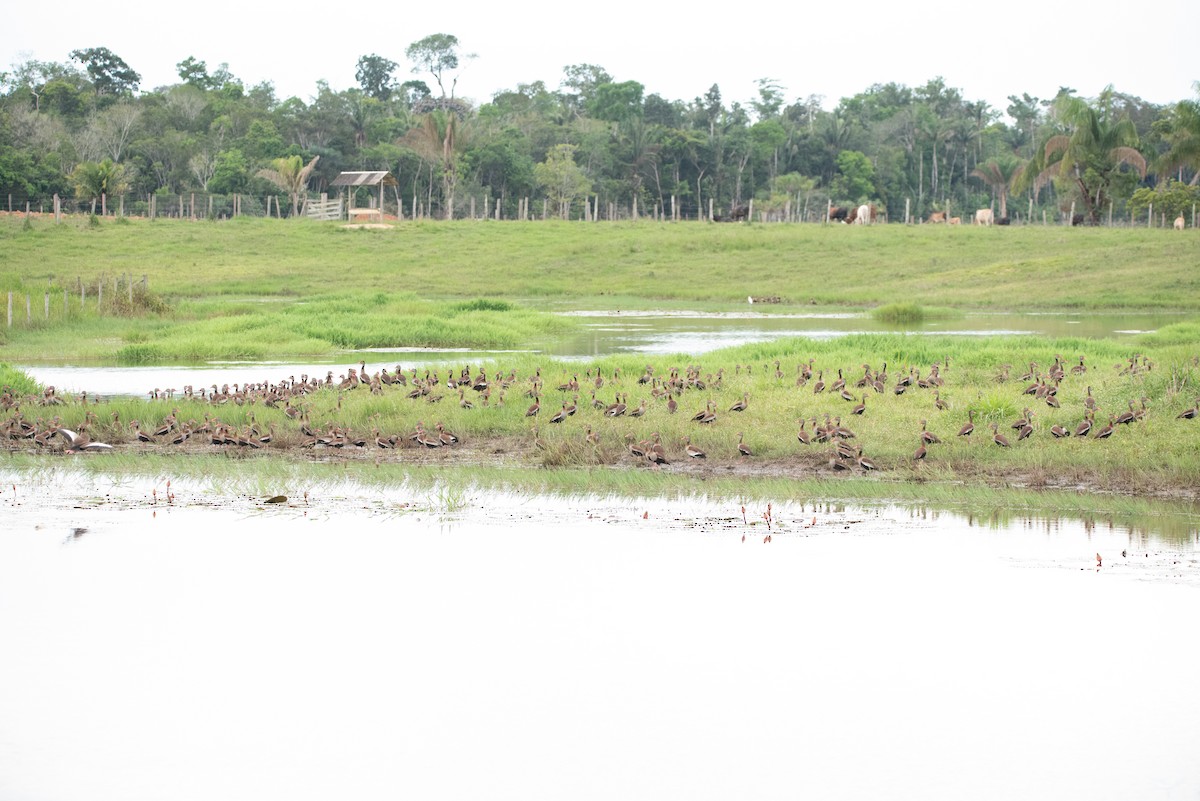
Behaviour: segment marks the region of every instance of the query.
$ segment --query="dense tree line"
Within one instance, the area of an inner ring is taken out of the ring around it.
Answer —
[[[305,191],[322,192],[342,170],[388,170],[400,180],[387,202],[439,217],[464,214],[468,203],[484,203],[511,219],[530,198],[554,215],[578,216],[586,201],[592,207],[696,217],[752,202],[757,214],[822,217],[827,204],[877,203],[894,220],[935,210],[993,207],[998,215],[1060,213],[1070,208],[1100,223],[1114,208],[1121,218],[1150,206],[1170,215],[1192,208],[1200,174],[1200,103],[1196,98],[1161,107],[1109,88],[1093,99],[1065,87],[1052,99],[1013,94],[1002,113],[935,78],[920,87],[878,83],[826,110],[818,95],[790,101],[781,83],[764,78],[748,103],[726,101],[717,85],[689,102],[648,94],[637,80],[619,81],[597,64],[568,65],[556,89],[540,81],[520,85],[477,106],[454,95],[463,54],[454,35],[436,34],[412,43],[404,52],[412,71],[381,55],[365,55],[357,61],[356,87],[339,91],[320,81],[311,100],[277,97],[270,82],[248,87],[227,70],[189,57],[176,64],[179,82],[143,92],[136,70],[104,47],[75,50],[64,63],[27,61],[0,75],[0,195],[42,202],[55,194],[93,203],[98,197],[202,194],[281,197],[286,212]]]

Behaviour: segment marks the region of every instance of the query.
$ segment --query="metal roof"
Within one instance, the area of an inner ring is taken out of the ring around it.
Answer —
[[[399,184],[389,171],[352,171],[340,173],[329,185],[334,187],[349,186],[355,187],[366,186],[377,186],[381,183],[386,186],[394,186]]]

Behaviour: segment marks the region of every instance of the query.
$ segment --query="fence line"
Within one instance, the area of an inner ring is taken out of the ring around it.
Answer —
[[[110,276],[103,274],[86,282],[77,275],[75,282],[79,298],[78,306],[72,309],[70,289],[66,286],[50,284],[43,292],[43,315],[41,320],[35,320],[32,312],[34,293],[28,292],[20,293],[9,290],[7,294],[7,327],[11,328],[20,321],[14,315],[15,302],[23,298],[26,312],[24,323],[26,327],[47,323],[53,318],[64,319],[82,314],[90,309],[97,315],[122,316],[136,311],[135,301],[138,296],[145,298],[148,294],[148,276],[143,274],[139,280],[129,273]],[[63,299],[61,315],[52,314],[51,294],[61,290]],[[111,290],[106,303],[104,288],[111,285]],[[95,287],[94,302],[89,297],[89,289]],[[123,295],[124,303],[119,300]]]

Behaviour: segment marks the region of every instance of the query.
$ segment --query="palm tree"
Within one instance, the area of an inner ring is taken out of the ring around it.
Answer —
[[[91,213],[95,213],[96,202],[109,196],[120,195],[127,191],[128,187],[124,167],[120,164],[115,163],[110,159],[106,158],[99,162],[86,162],[79,164],[71,174],[70,179],[74,185],[77,197],[91,200]]]
[[[1007,196],[1020,169],[1024,166],[1025,162],[1014,155],[1005,154],[998,157],[992,157],[977,167],[969,174],[987,184],[999,198],[1001,219],[1007,217]]]
[[[318,154],[305,166],[300,156],[283,157],[272,160],[270,168],[259,169],[257,176],[270,182],[289,194],[292,204],[292,216],[298,215],[299,209],[299,195],[305,191],[308,180],[320,157]]]
[[[1057,179],[1074,186],[1083,202],[1087,218],[1095,225],[1122,166],[1129,165],[1143,178],[1146,173],[1147,165],[1144,156],[1137,150],[1138,138],[1135,127],[1127,115],[1117,118],[1113,105],[1114,91],[1110,84],[1101,94],[1095,106],[1083,99],[1067,94],[1061,94],[1054,105],[1054,114],[1068,131],[1051,136],[1035,154],[1034,160],[1018,176],[1016,189],[1023,189],[1031,184],[1035,194],[1052,180]]]
[[[465,127],[456,112],[452,110],[436,109],[422,115],[419,126],[408,131],[399,142],[415,151],[422,159],[434,164],[440,164],[442,173],[444,212],[445,219],[453,219],[455,191],[458,180],[458,168],[461,155],[466,145]]]
[[[1189,185],[1195,186],[1200,182],[1200,100],[1183,100],[1170,110],[1168,118],[1169,131],[1167,138],[1170,143],[1170,148],[1155,165],[1160,175],[1184,168],[1194,171]],[[1192,86],[1200,97],[1200,81],[1196,81]]]

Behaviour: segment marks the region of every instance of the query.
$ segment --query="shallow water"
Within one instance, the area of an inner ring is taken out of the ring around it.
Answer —
[[[978,336],[1013,334],[1091,337],[1129,337],[1182,319],[1178,314],[1085,315],[1077,314],[969,314],[953,320],[931,320],[917,327],[896,327],[860,314],[771,315],[752,312],[708,314],[695,312],[613,312],[570,313],[581,322],[581,332],[532,344],[530,351],[562,359],[587,359],[633,353],[652,355],[681,354],[701,355],[722,348],[789,337],[825,339],[856,333],[905,332]],[[215,362],[197,365],[132,367],[60,364],[51,362],[17,365],[39,382],[66,392],[86,392],[102,396],[143,396],[156,389],[181,389],[186,385],[201,387],[282,381],[288,377],[344,375],[347,367],[363,361],[371,374],[384,368],[471,364],[500,359],[513,351],[400,348],[348,352],[327,360],[303,362]]]
[[[950,514],[794,504],[750,508],[726,502],[582,499],[404,487],[313,486],[274,506],[257,497],[221,495],[205,484],[7,473],[0,497],[0,799],[30,799],[627,798],[1194,799],[1200,786],[1200,691],[1173,673],[1199,661],[1193,619],[1200,597],[1200,544],[1149,541],[1128,531],[1065,521],[1025,520],[982,527]]]

